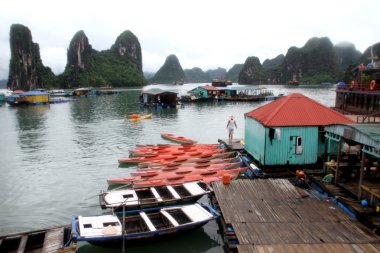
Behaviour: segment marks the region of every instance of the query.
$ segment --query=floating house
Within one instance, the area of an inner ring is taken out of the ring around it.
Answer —
[[[175,108],[177,104],[177,93],[163,90],[161,89],[156,88],[145,91],[142,92],[140,98],[140,103],[141,105],[155,108]]]
[[[27,91],[29,92],[16,93],[12,95],[7,98],[7,102],[11,105],[24,105],[22,104],[31,105],[38,105],[45,104],[49,103],[49,93],[40,91]]]
[[[218,97],[220,94],[221,96],[221,91],[216,88],[216,87],[208,85],[204,85],[206,86],[200,86],[193,89],[188,92],[190,95],[190,102],[193,102],[198,101],[196,102],[205,101],[211,101]]]
[[[321,158],[324,153],[324,127],[328,125],[337,124],[354,123],[351,119],[301,94],[295,93],[282,97],[272,102],[245,114],[245,149],[262,168],[295,165],[313,165],[318,161],[322,162]]]
[[[340,111],[347,113],[358,115],[375,115],[380,116],[380,90],[379,86],[380,82],[380,62],[375,63],[371,63],[366,66],[362,65],[355,67],[352,71],[354,76],[354,80],[350,83],[346,84],[342,82],[337,85],[336,91],[336,95],[335,108]]]
[[[342,124],[329,126],[325,128],[326,134],[326,164],[326,172],[334,174],[334,183],[344,188],[359,199],[367,199],[371,205],[376,201],[376,205],[380,205],[380,124]]]

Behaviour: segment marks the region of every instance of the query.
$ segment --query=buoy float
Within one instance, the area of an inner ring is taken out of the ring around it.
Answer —
[[[375,90],[376,86],[376,81],[374,80],[372,80],[370,84],[370,90]]]
[[[231,179],[229,174],[228,173],[224,173],[226,174],[223,174],[222,179],[223,184],[225,185],[229,185],[230,183],[230,179]]]
[[[132,114],[131,117],[132,119],[136,119],[138,116],[136,114]]]

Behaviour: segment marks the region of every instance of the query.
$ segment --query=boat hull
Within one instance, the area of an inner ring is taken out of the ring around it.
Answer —
[[[166,186],[154,187],[148,187],[131,190],[123,190],[104,192],[99,195],[99,201],[101,208],[105,209],[107,208],[111,208],[115,211],[129,210],[133,210],[150,208],[168,206],[173,205],[194,203],[202,197],[212,192],[212,188],[203,182],[199,181],[200,182],[194,182],[183,184],[172,185],[170,188]]]

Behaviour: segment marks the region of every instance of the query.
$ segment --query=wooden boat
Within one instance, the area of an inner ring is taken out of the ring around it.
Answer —
[[[65,244],[67,239],[70,234],[71,229],[69,225],[62,226],[42,229],[27,231],[16,233],[0,235],[0,252],[5,253],[10,252],[8,253],[14,252],[21,253],[32,252],[36,253],[43,252],[58,252]]]
[[[131,116],[131,120],[134,121],[139,121],[143,119],[147,119],[152,118],[153,113],[152,115],[152,113],[143,115],[139,114],[132,114]]]
[[[189,161],[193,159],[198,160],[196,159],[201,159],[205,158],[209,159],[216,158],[220,158],[231,155],[231,153],[236,153],[234,152],[224,152],[224,150],[216,150],[218,151],[213,151],[205,152],[200,154],[198,153],[178,155],[174,155],[170,154],[166,155],[159,155],[144,157],[121,158],[117,159],[120,164],[137,163],[153,161],[168,161],[172,162]]]
[[[221,181],[223,177],[228,176],[231,180],[236,178],[241,173],[247,170],[248,167],[240,167],[240,168],[225,170],[213,171],[200,174],[179,176],[165,179],[149,180],[131,182],[134,188],[147,187],[178,184],[183,183],[197,181],[202,181],[208,184],[215,181]],[[129,184],[129,182],[123,184]],[[121,182],[118,183],[121,184]]]
[[[195,144],[196,142],[196,141],[185,137],[179,136],[174,135],[169,133],[161,133],[161,137],[168,140],[184,144]]]
[[[229,85],[232,85],[232,82],[228,80],[222,80],[214,79],[211,84],[212,86],[217,87],[225,87]]]
[[[120,211],[123,207],[126,210],[133,210],[161,206],[165,206],[195,202],[203,196],[212,192],[212,190],[206,183],[199,181],[191,182],[169,186],[163,186],[134,189],[118,190],[99,193],[99,199],[100,205],[103,209],[108,208],[112,208],[116,211]]]
[[[165,238],[172,237],[201,227],[210,221],[220,217],[219,213],[209,206],[197,204],[172,207],[144,209],[124,212],[124,215],[107,215],[85,216],[73,216],[72,221],[72,236],[71,241],[75,243],[81,241],[86,241],[92,244],[108,247],[120,247],[123,241],[128,245],[141,243],[145,243],[151,240],[161,240]]]

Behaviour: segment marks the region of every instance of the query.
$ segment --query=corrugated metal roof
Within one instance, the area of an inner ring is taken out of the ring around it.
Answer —
[[[22,95],[48,95],[48,94],[47,92],[37,91],[26,91],[28,92],[23,92]]]
[[[178,93],[163,90],[158,88],[152,88],[154,89],[150,89],[142,92],[144,94],[148,94],[157,95],[165,93],[169,93],[176,94]]]
[[[294,93],[287,96],[285,96],[245,114],[246,117],[250,117],[255,119],[265,126],[323,126],[327,125],[353,123],[352,120],[336,111],[325,106],[310,98],[298,93]]]
[[[336,134],[350,140],[373,147],[380,150],[380,124],[343,124],[339,125],[329,126],[325,128],[325,131]]]

